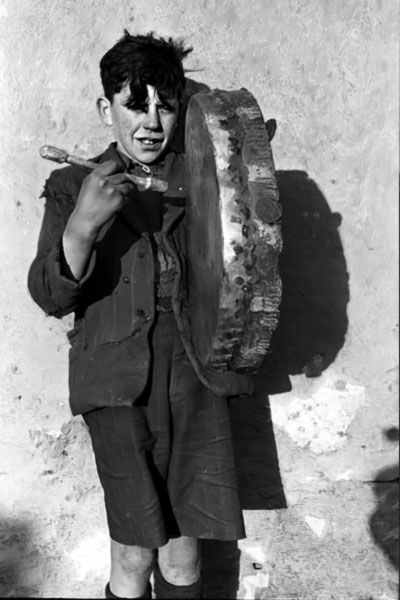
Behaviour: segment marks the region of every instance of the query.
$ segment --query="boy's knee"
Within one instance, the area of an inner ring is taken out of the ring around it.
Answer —
[[[111,544],[111,557],[113,565],[117,566],[125,572],[129,574],[135,573],[140,574],[144,574],[152,570],[155,552],[153,550],[144,548],[137,546],[128,546],[112,541]]]
[[[169,582],[175,585],[190,585],[197,581],[200,575],[201,570],[199,544],[198,540],[191,538],[182,538],[171,540],[167,545],[159,549],[158,558],[158,563],[162,576]]]

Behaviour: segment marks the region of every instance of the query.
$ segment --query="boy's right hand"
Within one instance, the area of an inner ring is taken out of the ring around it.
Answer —
[[[119,166],[113,161],[107,161],[94,169],[84,180],[74,209],[67,223],[63,236],[63,249],[65,259],[74,278],[79,281],[84,273],[95,241],[99,230],[123,205],[127,194],[134,188],[134,184],[126,177],[126,173],[118,172]]]
[[[77,201],[76,205],[70,219],[70,228],[75,226],[81,235],[87,234],[89,238],[95,237],[102,226],[111,219],[114,214],[121,209],[126,200],[126,196],[135,187],[132,181],[127,178],[127,174],[123,172],[118,172],[120,168],[116,162],[110,160],[103,163],[98,166],[84,179]]]

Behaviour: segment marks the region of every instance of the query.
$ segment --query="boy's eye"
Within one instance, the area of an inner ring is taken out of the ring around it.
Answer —
[[[175,107],[171,105],[165,103],[158,106],[159,110],[161,110],[165,112],[175,112]]]
[[[128,102],[124,104],[125,107],[131,111],[138,112],[147,112],[147,106],[143,105],[140,105],[129,102]]]

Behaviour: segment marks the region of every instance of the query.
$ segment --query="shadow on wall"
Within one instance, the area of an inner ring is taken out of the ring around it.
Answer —
[[[398,519],[399,497],[399,463],[386,468],[378,472],[373,482],[373,489],[377,504],[375,512],[371,516],[369,522],[370,528],[374,541],[381,549],[386,557],[395,568],[399,569],[399,523]],[[385,432],[387,438],[394,442],[399,441],[399,429],[393,428]]]
[[[282,209],[282,227],[283,249],[280,257],[279,268],[283,286],[279,325],[273,336],[270,349],[254,381],[256,389],[252,397],[231,402],[233,427],[241,494],[244,509],[274,509],[287,507],[280,474],[278,458],[271,417],[268,395],[291,391],[289,375],[304,373],[307,377],[317,377],[333,362],[344,343],[348,323],[346,309],[349,298],[347,269],[338,229],[341,222],[340,215],[331,211],[326,200],[316,184],[303,171],[277,171],[277,179]]]
[[[22,597],[30,597],[35,596],[38,591],[24,584],[26,576],[26,556],[32,544],[32,532],[30,526],[20,520],[14,519],[0,519],[0,597],[8,597],[12,594],[18,593]],[[32,555],[30,551],[30,559]]]
[[[326,200],[316,184],[304,171],[277,171],[277,179],[282,209],[282,227],[283,249],[279,262],[279,269],[283,287],[279,325],[271,341],[271,348],[254,380],[255,392],[249,399],[237,398],[230,401],[236,461],[238,471],[240,495],[243,508],[249,510],[266,510],[286,508],[286,501],[282,483],[270,409],[269,395],[291,391],[289,375],[304,374],[308,377],[317,377],[334,361],[344,342],[348,324],[346,309],[349,299],[348,274],[338,229],[341,223],[341,216],[337,213],[332,213]],[[231,584],[235,580],[231,572]]]
[[[282,228],[283,250],[278,263],[283,286],[280,321],[271,343],[271,348],[254,380],[255,390],[251,397],[230,399],[232,425],[242,507],[246,510],[266,510],[286,508],[286,501],[282,483],[268,395],[291,391],[289,375],[304,374],[308,377],[317,377],[334,361],[344,342],[348,324],[346,308],[349,300],[348,273],[338,230],[342,217],[337,213],[332,213],[326,200],[314,181],[301,171],[277,171],[277,178],[282,208]],[[203,553],[206,588],[215,598],[235,598],[239,583],[238,569],[240,552],[235,543],[204,542]],[[214,559],[218,562],[218,570],[224,573],[223,583],[217,574]],[[225,553],[225,568],[222,562]]]

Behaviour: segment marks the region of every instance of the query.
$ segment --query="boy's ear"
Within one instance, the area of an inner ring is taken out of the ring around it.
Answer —
[[[97,101],[97,109],[101,119],[103,123],[107,126],[112,126],[113,124],[111,110],[111,102],[104,96],[100,96]]]

